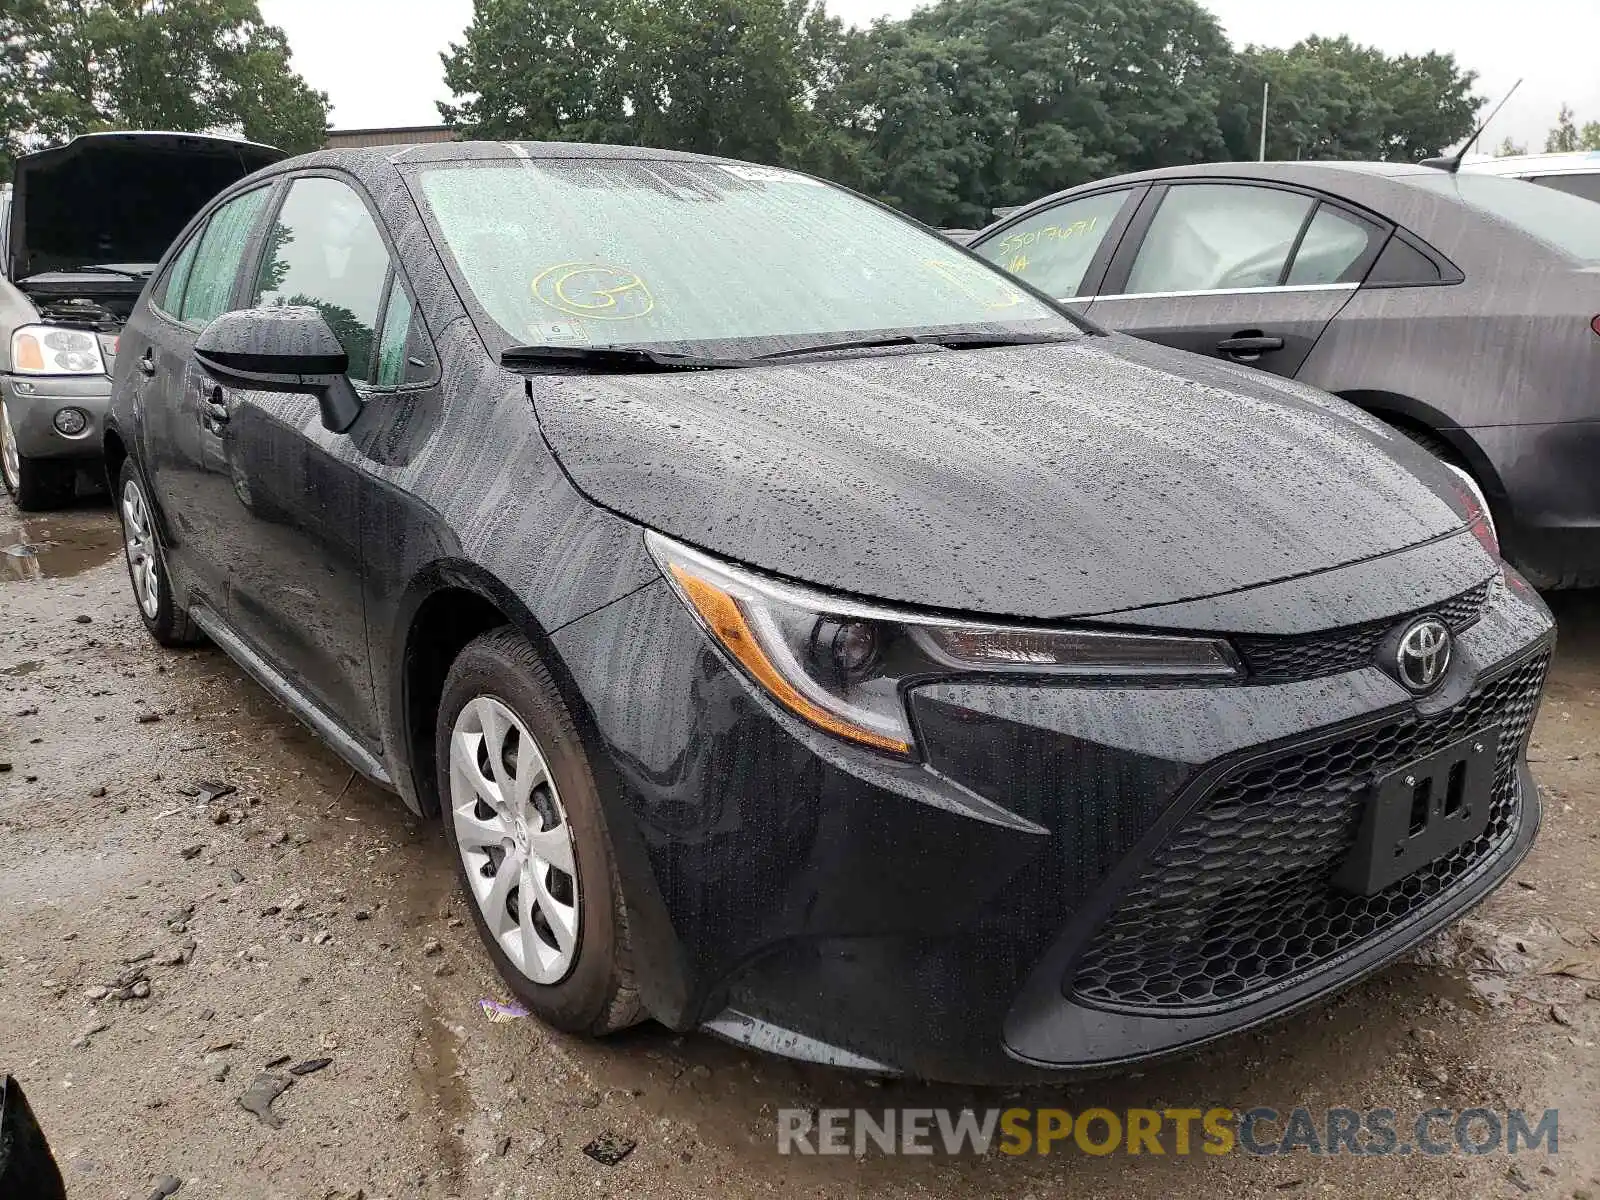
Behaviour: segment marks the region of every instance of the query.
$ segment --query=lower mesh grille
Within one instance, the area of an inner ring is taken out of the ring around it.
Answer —
[[[1478,689],[1449,712],[1430,719],[1413,718],[1252,765],[1220,783],[1161,845],[1082,955],[1070,988],[1075,999],[1115,1010],[1218,1010],[1260,1000],[1422,910],[1509,846],[1521,821],[1516,762],[1535,715],[1549,656],[1542,656]],[[1373,896],[1356,896],[1333,890],[1330,879],[1356,839],[1368,786],[1374,777],[1438,750],[1490,724],[1500,728],[1490,819],[1483,834]]]

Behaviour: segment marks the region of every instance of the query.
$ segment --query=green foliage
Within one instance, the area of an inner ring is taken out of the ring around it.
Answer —
[[[1580,128],[1575,125],[1573,110],[1564,103],[1559,110],[1557,125],[1549,131],[1545,145],[1546,153],[1600,150],[1600,121],[1589,121]]]
[[[1236,117],[1230,130],[1230,149],[1236,157],[1256,158],[1263,83],[1270,83],[1267,150],[1268,159],[1353,159],[1419,161],[1470,135],[1481,101],[1470,94],[1476,74],[1459,70],[1452,56],[1435,54],[1389,58],[1374,48],[1356,45],[1347,38],[1326,39],[1313,37],[1286,50],[1250,46],[1241,52],[1231,106],[1250,111],[1243,137]]]
[[[810,125],[807,91],[825,80],[832,43],[843,39],[839,26],[805,0],[479,0],[464,39],[443,55],[446,83],[461,102],[439,106],[444,120],[467,136],[632,143],[770,160],[786,156]]]
[[[445,54],[446,80],[457,100],[440,108],[447,122],[476,137],[606,141],[719,153],[794,166],[844,182],[933,223],[982,224],[994,206],[1021,203],[1053,190],[1127,170],[1256,156],[1262,83],[1270,80],[1269,157],[1422,159],[1468,135],[1480,102],[1470,94],[1474,78],[1445,54],[1391,57],[1343,39],[1312,38],[1286,50],[1251,48],[1235,53],[1214,18],[1194,0],[938,0],[901,21],[880,20],[866,30],[847,30],[815,0],[479,0],[464,39]]]
[[[10,155],[96,129],[119,128],[198,131],[236,129],[248,137],[297,152],[321,146],[326,136],[327,100],[292,71],[283,31],[264,23],[255,0],[6,0],[0,10],[0,161],[0,170],[9,175]]]
[[[1496,157],[1519,156],[1527,154],[1527,145],[1517,143],[1507,135],[1496,149],[1494,153]]]

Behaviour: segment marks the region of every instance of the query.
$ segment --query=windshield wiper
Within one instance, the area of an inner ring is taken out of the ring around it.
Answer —
[[[132,279],[147,279],[155,268],[146,266],[95,264],[80,266],[74,269],[74,273],[107,274],[117,275]]]
[[[748,360],[733,360],[701,357],[634,346],[575,346],[530,345],[509,348],[500,355],[502,364],[510,368],[549,365],[570,365],[624,371],[711,369],[744,366]]]
[[[881,337],[844,340],[782,350],[755,356],[758,361],[850,350],[922,345],[951,349],[972,349],[1055,342],[1074,339],[1078,334],[1038,333],[994,333],[973,332],[963,333],[890,335]]]

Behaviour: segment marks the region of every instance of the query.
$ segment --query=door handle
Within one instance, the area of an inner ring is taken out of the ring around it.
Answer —
[[[204,420],[209,429],[227,424],[230,418],[230,412],[224,401],[223,392],[220,387],[215,387],[211,392],[204,406]]]
[[[1282,350],[1285,344],[1283,338],[1276,336],[1253,334],[1242,334],[1224,339],[1217,344],[1217,350],[1224,355],[1244,357],[1248,356],[1255,357],[1267,352]]]
[[[146,349],[145,353],[138,359],[138,369],[146,376],[154,376],[156,372],[156,367],[153,355],[153,347]]]

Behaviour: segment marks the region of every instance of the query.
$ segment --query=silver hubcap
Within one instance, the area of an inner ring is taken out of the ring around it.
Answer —
[[[17,448],[8,408],[3,400],[0,400],[0,469],[4,472],[5,480],[12,490],[20,489],[20,457]]]
[[[159,568],[152,522],[145,499],[136,481],[130,479],[123,489],[121,504],[125,539],[125,548],[136,598],[146,617],[156,620],[159,608]]]
[[[580,917],[580,893],[572,839],[567,816],[539,745],[522,721],[501,701],[484,695],[467,703],[454,723],[450,751],[452,820],[467,879],[491,935],[518,970],[535,984],[554,984],[566,976],[576,956]]]

